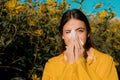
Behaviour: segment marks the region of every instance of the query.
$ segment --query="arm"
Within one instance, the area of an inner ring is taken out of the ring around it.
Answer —
[[[54,80],[54,79],[52,75],[53,74],[49,74],[51,73],[51,69],[52,67],[49,62],[47,62],[44,69],[42,77],[42,80]]]
[[[75,73],[76,71],[75,75],[79,75],[77,77],[79,78],[76,80],[102,80],[96,72],[90,67],[88,67],[90,66],[86,64],[86,61],[83,57],[81,61],[79,60],[75,62],[75,66],[76,64],[75,69]]]
[[[55,62],[48,61],[45,66],[42,78],[42,80],[71,80],[71,78],[73,70],[73,64],[68,64],[70,63],[65,62],[65,64],[59,64],[61,63],[55,64],[53,63]],[[61,66],[62,68],[60,71]],[[57,68],[57,72],[56,70]],[[59,67],[59,65],[60,65],[60,66]],[[60,75],[57,75],[58,74]]]
[[[109,60],[106,64],[105,62],[106,66],[104,67],[105,71],[104,69],[105,72],[103,78],[103,80],[118,80],[118,77],[115,65],[112,57],[109,57],[108,61]]]
[[[97,61],[94,63],[90,65],[88,63],[87,65],[89,72],[92,74],[91,72],[95,73],[97,75],[102,79],[100,80],[118,80],[117,72],[114,64],[113,58],[111,56],[105,55],[102,54],[100,57],[100,54],[98,58],[97,56]]]

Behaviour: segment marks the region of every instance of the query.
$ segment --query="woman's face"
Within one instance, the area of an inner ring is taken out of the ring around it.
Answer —
[[[88,36],[86,26],[84,22],[80,20],[74,19],[73,18],[69,20],[63,27],[63,33],[62,38],[63,38],[66,45],[68,45],[70,40],[70,36],[69,38],[71,30],[75,30],[77,36],[81,39],[84,44],[86,43],[86,40]]]

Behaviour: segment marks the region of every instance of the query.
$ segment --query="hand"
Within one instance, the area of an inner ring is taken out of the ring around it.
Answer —
[[[82,45],[78,36],[76,35],[75,37],[71,38],[70,43],[69,41],[69,45],[66,46],[66,50],[64,55],[65,59],[66,60],[70,63],[72,64],[73,63],[77,60],[81,58],[82,57],[83,57],[85,50]]]
[[[82,43],[81,42],[79,37],[77,35],[76,38],[74,42],[75,42],[75,53],[74,51],[75,56],[73,57],[75,57],[75,61],[79,59],[84,56],[85,50]]]

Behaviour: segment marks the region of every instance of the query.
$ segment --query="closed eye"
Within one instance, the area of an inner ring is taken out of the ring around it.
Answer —
[[[71,30],[66,30],[64,31],[66,34],[71,32]]]
[[[84,32],[85,30],[86,29],[81,27],[75,30],[79,32]]]
[[[79,32],[84,32],[84,29],[78,29]]]
[[[65,33],[70,33],[70,31],[66,31]]]

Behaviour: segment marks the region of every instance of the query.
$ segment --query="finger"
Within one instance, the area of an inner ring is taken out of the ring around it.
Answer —
[[[66,55],[68,59],[70,59],[74,57],[74,43],[72,38],[70,42],[66,47],[66,51],[65,55]]]
[[[77,38],[77,36],[74,42],[75,44],[75,57],[79,56],[77,55],[81,53],[80,51],[81,47]]]
[[[81,42],[80,44],[79,38],[80,37],[76,36],[76,42],[75,40],[76,45],[78,48],[79,49],[83,48],[82,47]]]

